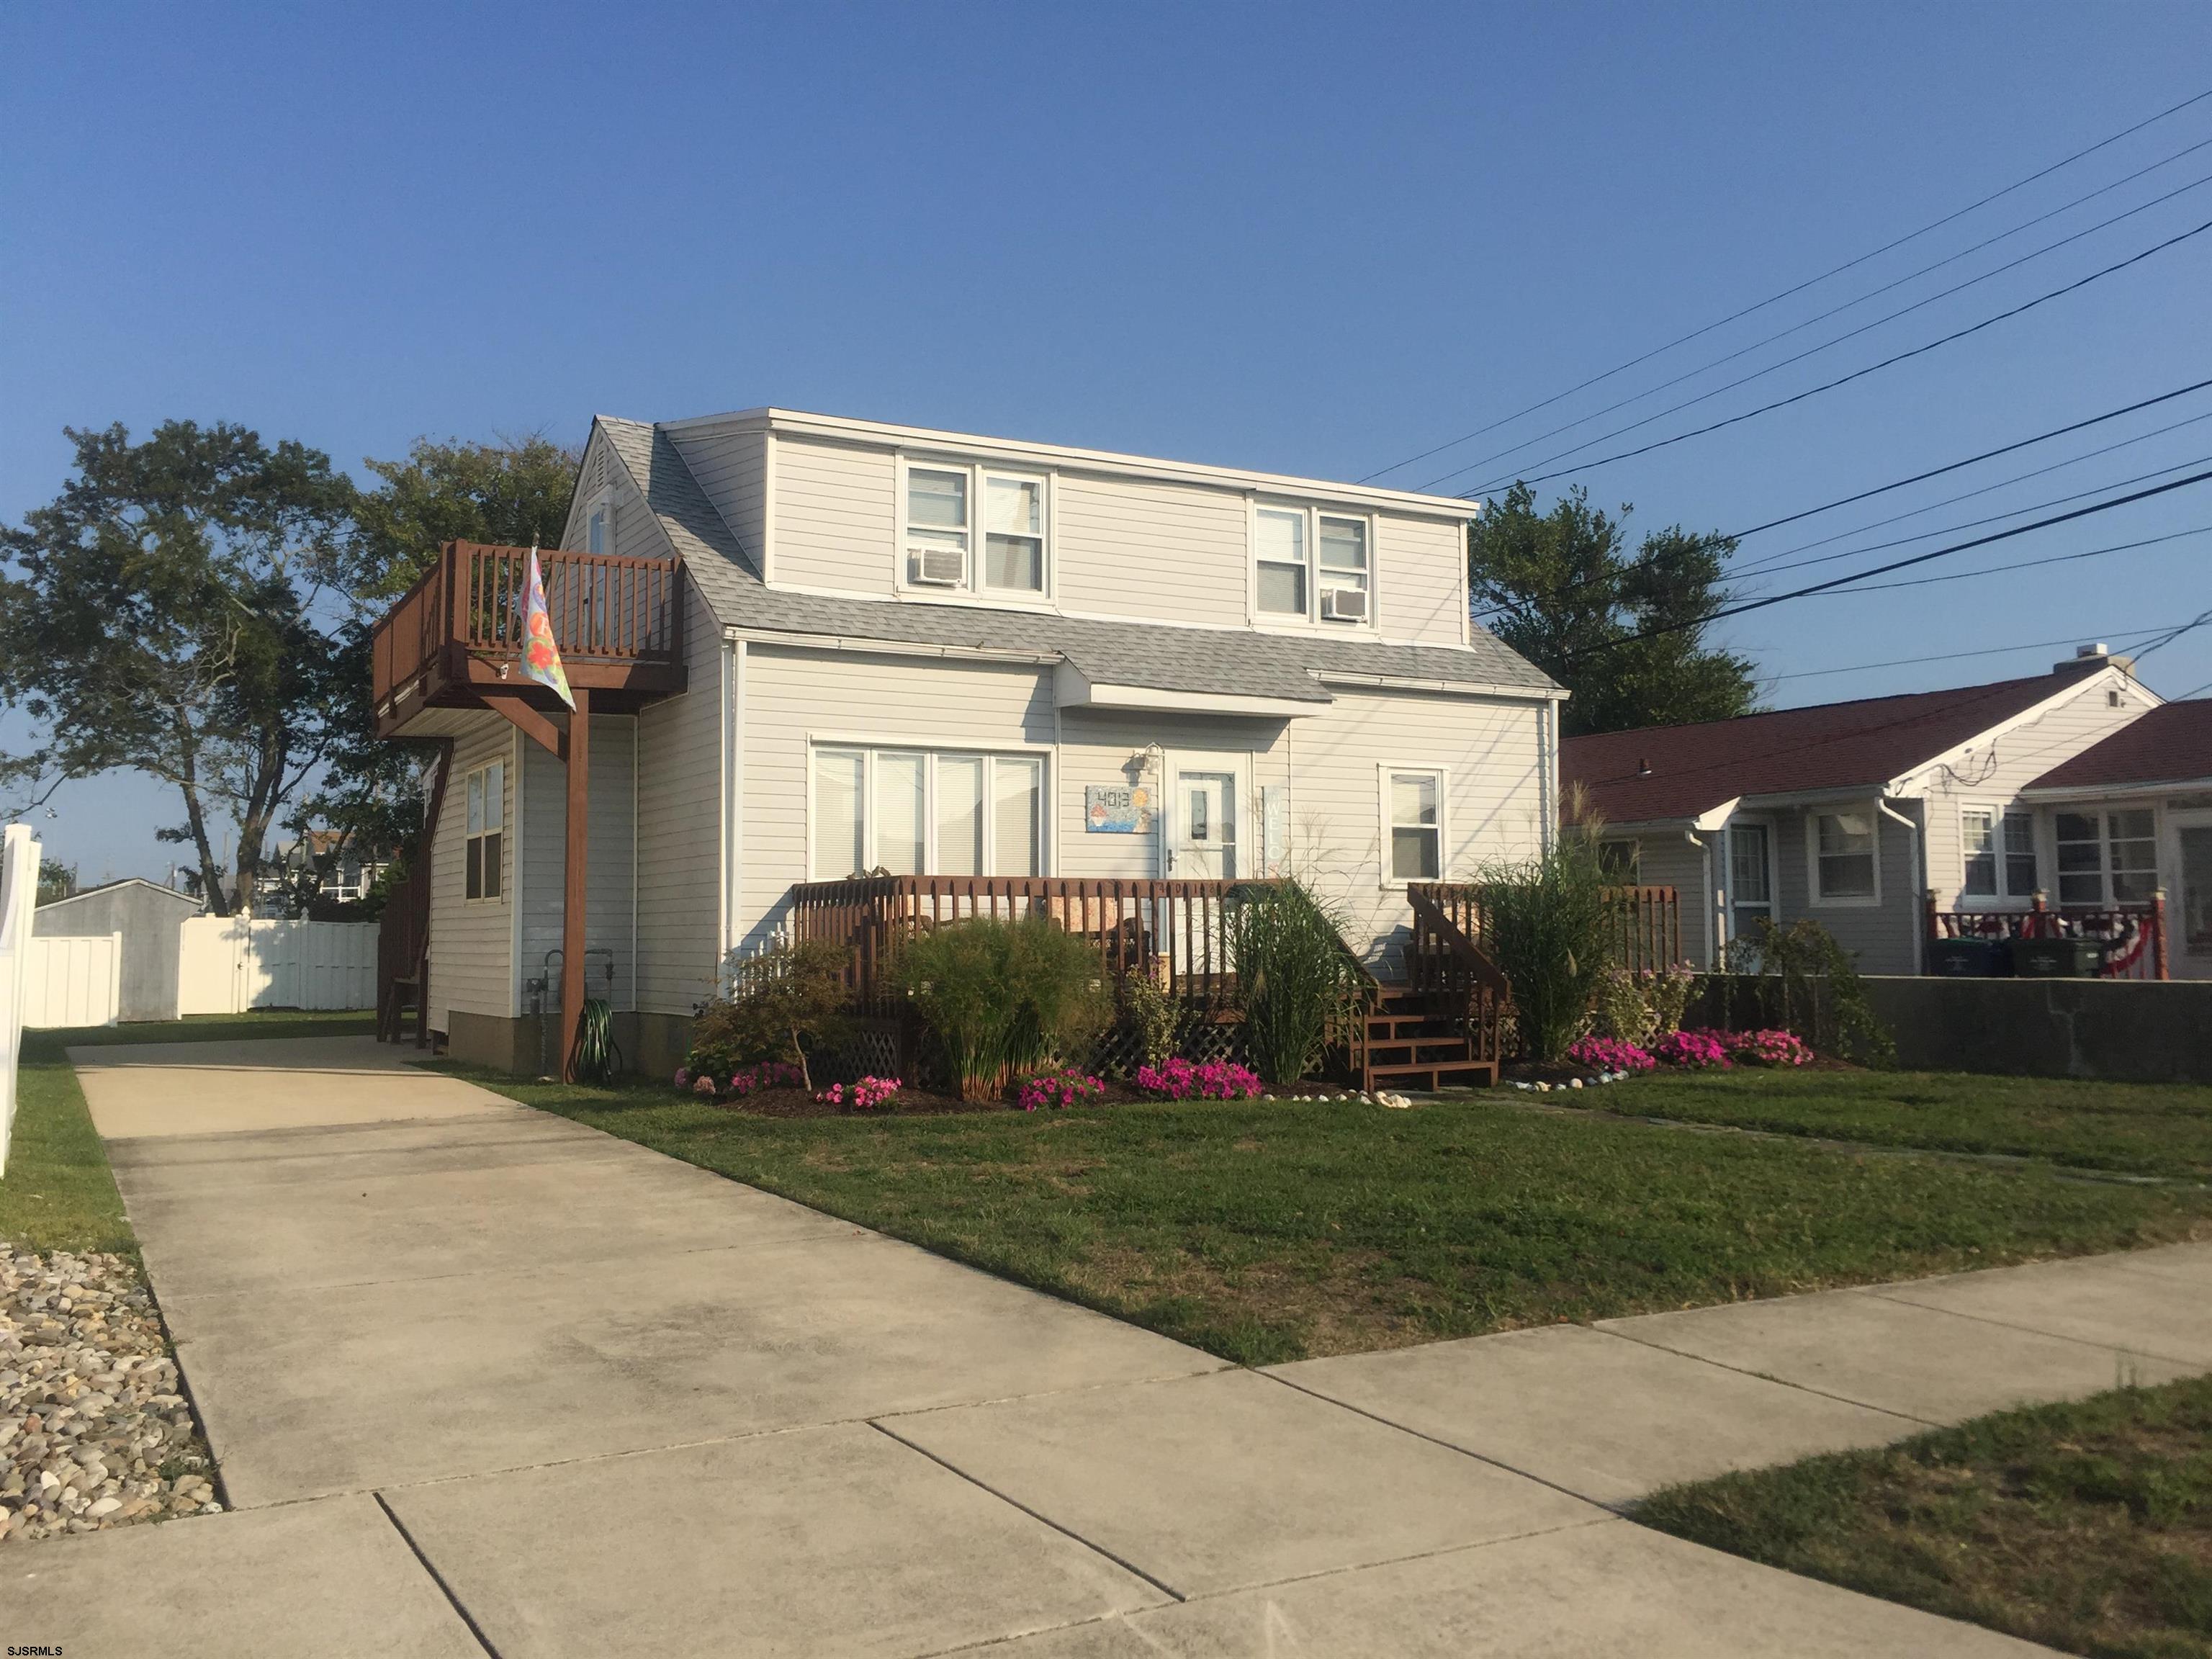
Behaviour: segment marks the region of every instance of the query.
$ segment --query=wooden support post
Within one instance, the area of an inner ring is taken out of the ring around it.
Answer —
[[[588,848],[590,693],[587,688],[571,688],[575,705],[568,720],[567,764],[567,808],[561,1009],[561,1076],[574,1081],[576,1048],[585,995],[585,964]]]
[[[2163,888],[2154,893],[2148,921],[2152,930],[2152,957],[2150,976],[2159,981],[2166,981],[2169,976],[2166,893]]]

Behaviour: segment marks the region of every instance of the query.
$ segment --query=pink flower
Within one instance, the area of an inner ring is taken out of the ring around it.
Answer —
[[[1175,1101],[1188,1098],[1228,1099],[1251,1098],[1261,1094],[1261,1079],[1248,1068],[1219,1060],[1199,1065],[1177,1056],[1159,1066],[1144,1066],[1136,1073],[1136,1082],[1147,1093]]]
[[[1668,1035],[1654,1045],[1651,1054],[1661,1063],[1687,1069],[1729,1069],[1729,1045],[1712,1032],[1685,1030]]]
[[[696,1078],[692,1085],[694,1093],[710,1099],[717,1094],[716,1086],[711,1076],[702,1073]]]
[[[679,1066],[675,1072],[673,1080],[673,1086],[680,1091],[688,1087],[690,1080],[690,1072],[687,1066]]]
[[[1102,1079],[1072,1069],[1066,1069],[1054,1073],[1040,1074],[1024,1080],[1018,1097],[1023,1109],[1032,1111],[1043,1108],[1068,1108],[1103,1095],[1105,1085]]]
[[[1576,1065],[1606,1073],[1641,1073],[1653,1070],[1656,1063],[1651,1054],[1636,1044],[1616,1039],[1585,1037],[1572,1044],[1567,1051],[1568,1058]]]
[[[1747,1064],[1775,1067],[1796,1067],[1808,1064],[1814,1056],[1811,1050],[1796,1035],[1785,1030],[1766,1029],[1750,1032],[1734,1034],[1729,1040],[1729,1051],[1734,1058]]]

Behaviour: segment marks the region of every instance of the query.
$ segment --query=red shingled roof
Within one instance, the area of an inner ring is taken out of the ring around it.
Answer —
[[[2111,736],[2038,777],[2028,787],[2035,789],[2123,787],[2139,785],[2212,780],[2212,701],[2169,702],[2149,711]]]
[[[1621,824],[1693,818],[1738,797],[1788,794],[1886,783],[2040,702],[2106,663],[2086,659],[2047,674],[1982,685],[1800,708],[1705,723],[1645,728],[1570,738],[1561,745],[1562,784],[1582,783],[1605,821]]]

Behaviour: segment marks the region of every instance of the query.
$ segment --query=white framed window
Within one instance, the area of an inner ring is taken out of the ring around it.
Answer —
[[[467,900],[497,902],[503,898],[505,777],[504,762],[495,761],[468,773],[465,781],[466,811],[465,854],[465,896]]]
[[[1870,805],[1815,811],[1808,819],[1808,863],[1813,903],[1826,905],[1876,905],[1880,902],[1878,815]]]
[[[1374,522],[1370,517],[1262,501],[1255,504],[1251,520],[1254,552],[1252,603],[1255,617],[1263,621],[1306,623],[1333,628],[1374,628],[1376,611]]]
[[[861,873],[1032,876],[1044,874],[1045,783],[1042,757],[823,744],[812,747],[811,879],[836,880]]]
[[[1962,894],[1964,897],[2027,902],[2039,890],[2039,878],[2032,814],[1990,806],[1967,806],[1961,808]]]
[[[1382,823],[1382,883],[1386,887],[1443,879],[1448,859],[1447,818],[1448,779],[1445,769],[1434,765],[1382,763],[1378,766]]]
[[[587,510],[586,527],[586,552],[594,555],[608,555],[614,551],[613,525],[614,501],[612,489],[602,489],[593,498]]]
[[[2146,905],[2158,888],[2155,815],[2150,807],[2058,812],[2053,815],[2060,906]]]
[[[1051,590],[1048,477],[981,465],[915,459],[902,464],[900,478],[901,525],[898,580],[901,588],[920,596],[939,592],[1018,599],[1046,598]]]

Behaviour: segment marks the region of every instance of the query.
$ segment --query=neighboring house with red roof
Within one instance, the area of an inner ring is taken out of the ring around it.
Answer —
[[[1563,793],[1579,785],[1606,827],[1606,839],[1643,881],[1679,889],[1685,953],[1698,965],[1712,965],[1729,941],[1748,935],[1762,916],[1784,924],[1805,915],[1819,920],[1874,974],[1917,974],[1923,966],[1927,894],[1943,909],[2027,909],[2081,848],[2061,848],[2051,815],[2025,796],[2063,763],[2104,745],[2160,703],[2099,645],[2040,675],[1974,686],[1774,711],[1727,720],[1590,735],[1565,740],[1560,755]],[[2100,892],[2132,891],[2134,847],[2095,847]]]
[[[2021,799],[2048,824],[2056,857],[2051,897],[2062,906],[2140,902],[2156,890],[2167,894],[2170,974],[2176,978],[2212,978],[2212,701],[2165,703],[2039,775],[2021,793]]]

